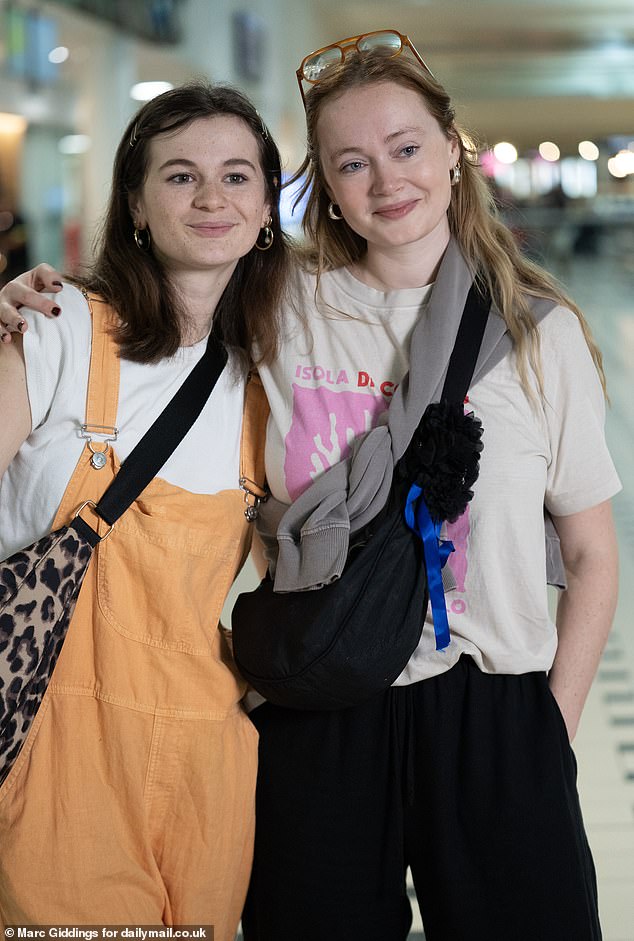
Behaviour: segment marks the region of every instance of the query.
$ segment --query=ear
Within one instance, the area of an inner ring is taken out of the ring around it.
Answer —
[[[454,168],[456,164],[460,161],[461,151],[460,146],[460,142],[457,136],[452,135],[449,140],[450,170]]]
[[[314,185],[321,188],[328,200],[332,203],[336,203],[337,201],[334,196],[330,187],[330,184],[326,177],[326,174],[323,167],[319,166],[319,171],[316,175]]]
[[[264,228],[266,226],[269,219],[272,218],[272,212],[270,204],[266,203],[263,209],[263,213],[261,225],[261,228]]]
[[[130,194],[128,197],[128,206],[135,228],[142,229],[146,227],[146,221],[144,212],[142,199],[139,194]]]

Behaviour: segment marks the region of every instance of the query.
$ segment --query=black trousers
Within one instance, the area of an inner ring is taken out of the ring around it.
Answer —
[[[334,712],[295,711],[264,704],[251,714],[260,734],[255,863],[242,925],[246,941],[403,941],[412,922],[405,884],[406,867],[410,866],[428,941],[597,941],[600,937],[595,873],[582,822],[576,786],[576,766],[563,721],[544,674],[485,675],[469,657],[463,657],[449,672],[409,687],[393,688],[360,707]]]

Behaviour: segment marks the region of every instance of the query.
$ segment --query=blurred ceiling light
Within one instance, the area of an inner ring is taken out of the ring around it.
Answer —
[[[578,144],[578,151],[583,160],[594,161],[598,160],[600,153],[599,149],[595,143],[585,139]]]
[[[61,138],[58,142],[58,149],[60,153],[68,155],[82,154],[88,151],[91,145],[91,138],[86,135],[68,135]]]
[[[538,150],[541,158],[549,162],[555,162],[559,160],[560,156],[560,149],[556,144],[550,141],[545,141],[540,144]]]
[[[51,50],[48,55],[49,62],[56,64],[60,64],[66,61],[69,57],[69,49],[64,46],[58,46]]]
[[[160,94],[174,88],[171,83],[163,81],[150,81],[135,84],[130,91],[130,95],[134,100],[141,101],[148,101]]]
[[[614,156],[608,160],[608,169],[612,176],[619,178],[625,178],[626,176],[634,174],[634,151],[626,150],[621,150]]]
[[[0,112],[0,133],[5,134],[19,134],[25,131],[27,126],[27,121],[24,116],[12,113]]]
[[[498,161],[505,164],[512,164],[516,162],[518,158],[518,153],[516,148],[510,142],[498,142],[493,149],[493,153]]]

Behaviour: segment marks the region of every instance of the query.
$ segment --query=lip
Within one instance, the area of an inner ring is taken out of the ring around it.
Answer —
[[[219,221],[211,223],[207,223],[189,224],[189,228],[193,230],[198,235],[204,238],[219,238],[224,236],[230,232],[236,224],[232,222]]]
[[[374,210],[374,214],[387,219],[400,219],[407,215],[414,210],[418,203],[418,199],[412,199],[399,202],[399,203],[387,206],[380,209]]]

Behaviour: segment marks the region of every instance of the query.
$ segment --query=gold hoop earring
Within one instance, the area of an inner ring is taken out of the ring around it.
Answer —
[[[151,236],[148,228],[139,229],[135,227],[134,232],[134,239],[135,243],[139,249],[145,252],[149,252],[151,245]]]
[[[451,186],[456,186],[459,182],[461,178],[461,169],[459,161],[451,170]]]
[[[274,241],[274,233],[271,227],[272,219],[270,215],[265,224],[261,229],[254,247],[260,251],[267,251],[271,248]],[[262,244],[259,244],[260,240],[262,236]]]
[[[337,204],[330,202],[327,210],[329,218],[335,221],[340,221],[344,218],[340,208]]]

